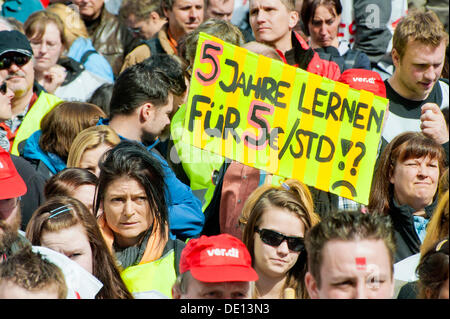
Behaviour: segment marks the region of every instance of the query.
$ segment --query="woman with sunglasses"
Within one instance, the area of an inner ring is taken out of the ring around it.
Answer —
[[[286,298],[309,298],[304,283],[304,276],[307,270],[307,262],[303,239],[306,231],[319,222],[319,217],[314,211],[314,205],[311,195],[307,186],[297,180],[289,179],[284,182],[282,186],[262,185],[251,194],[244,206],[240,221],[244,225],[243,236],[243,241],[246,245],[252,257],[253,267],[260,277],[255,286],[254,297],[259,298],[269,298],[273,299]],[[289,291],[295,295],[286,296]]]

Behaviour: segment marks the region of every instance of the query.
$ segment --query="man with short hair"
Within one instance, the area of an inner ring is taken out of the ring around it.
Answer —
[[[34,253],[30,247],[25,247],[20,250],[4,261],[0,263],[0,299],[65,299],[67,295],[67,287],[63,273],[60,268],[46,259],[38,253]]]
[[[167,21],[160,6],[161,0],[124,0],[121,5],[119,15],[121,19],[128,27],[132,31],[134,35],[144,40],[147,40],[153,37]]]
[[[172,289],[172,294],[174,299],[249,299],[252,297],[253,283],[258,280],[258,276],[256,272],[252,267],[251,257],[244,243],[240,240],[228,234],[222,234],[215,236],[202,236],[196,239],[191,239],[187,244],[181,253],[180,266],[180,273]]]
[[[305,282],[309,295],[313,299],[385,299],[393,297],[394,291],[393,265],[394,261],[395,245],[393,227],[388,217],[372,214],[365,214],[354,211],[336,213],[326,217],[305,235],[305,244],[308,257],[308,271],[305,276]]]
[[[446,48],[448,44],[448,35],[445,31],[443,26],[434,12],[428,11],[413,10],[397,24],[393,37],[392,59],[395,67],[393,76],[385,81],[387,97],[390,101],[389,112],[382,134],[382,144],[380,152],[396,136],[406,131],[414,131],[421,132],[436,141],[444,147],[448,159],[449,136],[445,120],[441,110],[449,106],[449,87],[448,82],[440,78],[444,64]]]
[[[120,22],[118,17],[110,13],[105,9],[104,0],[73,0],[72,2],[77,6],[80,14],[86,26],[94,47],[99,52],[107,59],[113,70],[114,75],[118,76],[126,56],[131,51],[140,44],[139,39],[135,38],[127,26]]]
[[[178,42],[183,36],[197,28],[204,21],[204,14],[205,0],[161,0],[161,8],[168,22],[164,24],[160,31],[149,40],[135,49],[126,57],[123,65],[121,71],[122,72],[127,68],[146,59],[152,55],[159,54],[163,54],[176,55]]]
[[[267,44],[275,48],[285,63],[301,68],[309,72],[323,76],[335,81],[339,79],[340,73],[339,66],[334,62],[322,60],[319,56],[306,42],[298,33],[293,30],[299,19],[299,14],[295,9],[295,0],[250,0],[249,5],[249,19],[256,41]]]
[[[224,20],[230,22],[233,14],[234,6],[234,0],[207,0],[206,8],[205,13],[205,20],[212,18]]]
[[[18,31],[14,30],[12,31],[0,31],[0,78],[6,81],[7,85],[14,93],[14,97],[11,102],[12,106],[12,117],[0,124],[0,129],[6,132],[1,144],[5,146],[8,141],[10,152],[15,155],[19,155],[19,143],[26,139],[40,127],[40,121],[53,107],[61,102],[61,99],[53,95],[46,93],[42,87],[35,82],[35,77],[33,65],[33,51],[26,36]]]
[[[197,236],[202,230],[204,222],[204,216],[201,209],[201,202],[194,196],[190,187],[184,184],[178,179],[161,154],[157,151],[156,146],[160,141],[160,137],[170,122],[175,100],[186,91],[183,72],[167,71],[168,61],[160,60],[160,62],[145,61],[134,65],[122,72],[116,81],[113,91],[110,104],[110,118],[109,125],[122,139],[138,141],[144,145],[162,164],[164,171],[168,194],[169,220],[169,226],[172,236],[184,240],[188,238]],[[151,57],[149,60],[161,58],[168,59],[175,59],[167,55]],[[108,124],[107,120],[102,120],[98,124]],[[181,70],[181,65],[176,66]]]

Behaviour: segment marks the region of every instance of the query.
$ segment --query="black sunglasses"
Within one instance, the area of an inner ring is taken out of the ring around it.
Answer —
[[[266,229],[261,229],[255,228],[255,231],[259,234],[261,239],[264,243],[274,247],[278,247],[286,239],[288,247],[291,251],[299,252],[305,249],[304,242],[304,238],[300,237],[294,237],[286,236],[278,232],[272,230]]]
[[[20,67],[28,63],[31,58],[29,56],[23,55],[18,56],[16,55],[17,56],[12,56],[0,58],[0,69],[8,69],[13,63],[19,67]]]
[[[0,85],[0,91],[2,94],[6,94],[7,90],[7,84],[5,80],[3,83],[3,84]]]

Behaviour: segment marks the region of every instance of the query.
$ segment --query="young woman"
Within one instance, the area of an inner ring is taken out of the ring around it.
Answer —
[[[289,290],[294,293],[289,298],[309,298],[303,280],[307,270],[307,263],[304,242],[305,232],[320,221],[318,215],[314,213],[312,197],[307,186],[297,180],[289,179],[280,186],[263,185],[256,189],[249,197],[244,207],[240,221],[244,225],[243,239],[252,257],[253,266],[260,279],[256,282],[254,296],[258,298],[287,298],[285,294]]]
[[[133,297],[126,287],[120,276],[119,270],[116,266],[115,261],[105,243],[101,234],[95,218],[91,212],[79,201],[71,197],[55,196],[47,201],[36,210],[29,223],[26,230],[26,236],[33,245],[47,247],[65,255],[76,262],[103,283],[103,287],[95,298],[131,299]]]
[[[67,167],[75,167],[84,168],[92,172],[98,177],[100,172],[98,163],[102,155],[120,142],[120,138],[109,126],[103,125],[98,125],[86,129],[79,133],[74,140],[70,148],[67,161]]]

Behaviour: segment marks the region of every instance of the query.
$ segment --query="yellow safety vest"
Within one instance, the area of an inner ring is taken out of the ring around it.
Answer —
[[[212,183],[212,175],[215,170],[219,170],[224,161],[223,157],[211,152],[200,149],[181,141],[182,137],[186,110],[186,106],[184,103],[175,114],[171,121],[171,134],[179,157],[183,168],[190,181],[190,186],[195,195],[197,191],[202,190],[206,192],[202,202],[203,212],[208,205],[211,199],[215,187]]]
[[[121,272],[121,276],[130,293],[144,292],[154,290],[162,293],[172,299],[172,287],[176,280],[176,271],[174,267],[175,257],[175,253],[174,249],[170,249],[166,254],[156,261],[129,267]]]
[[[42,91],[36,101],[26,114],[22,122],[17,131],[13,144],[11,148],[11,153],[15,155],[19,156],[18,147],[19,143],[29,138],[32,134],[40,129],[40,124],[41,120],[46,114],[63,100],[51,94]]]

